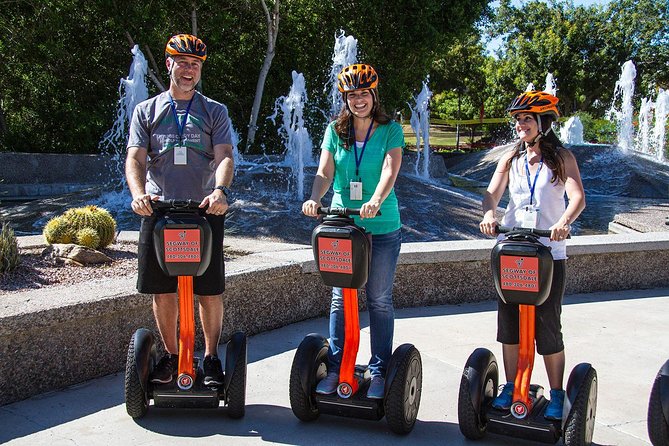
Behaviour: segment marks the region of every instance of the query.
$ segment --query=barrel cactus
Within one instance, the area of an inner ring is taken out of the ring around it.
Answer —
[[[75,237],[76,244],[86,247],[90,248],[95,249],[100,245],[100,237],[97,231],[90,227],[85,227],[85,228],[78,230]]]
[[[11,228],[7,223],[3,223],[0,233],[0,273],[12,270],[20,263],[20,259],[17,240],[13,230]]]
[[[44,229],[43,233],[47,243],[75,243],[95,249],[103,248],[109,245],[113,242],[116,232],[116,223],[114,219],[108,211],[93,205],[90,205],[82,207],[69,209],[61,216],[55,218],[48,222]],[[97,242],[95,236],[89,231],[81,231],[85,229],[91,229],[97,234]]]
[[[43,236],[48,244],[61,243],[74,243],[74,232],[68,222],[61,216],[57,216],[48,221],[43,230]]]

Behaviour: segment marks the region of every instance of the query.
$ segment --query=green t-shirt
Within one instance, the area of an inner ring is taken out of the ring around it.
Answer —
[[[350,182],[359,180],[355,176],[356,165],[354,149],[346,150],[342,141],[336,133],[333,122],[327,127],[321,148],[333,154],[335,165],[333,188],[334,193],[331,206],[359,208],[363,204],[370,200],[379,182],[384,160],[388,151],[397,148],[403,148],[405,144],[402,128],[397,122],[392,121],[387,124],[379,125],[368,140],[359,168],[359,176],[363,185],[363,200],[350,201]],[[354,217],[356,223],[372,234],[384,234],[392,232],[401,227],[397,197],[393,188],[380,207],[381,214],[372,219],[362,219]],[[358,158],[361,152],[358,147]]]

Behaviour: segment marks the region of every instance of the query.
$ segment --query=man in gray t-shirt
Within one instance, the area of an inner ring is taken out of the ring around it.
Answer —
[[[153,247],[152,235],[157,219],[151,208],[152,200],[188,199],[199,201],[212,228],[213,250],[209,266],[203,275],[194,278],[194,291],[198,298],[205,340],[204,385],[218,386],[223,384],[222,368],[217,352],[222,327],[224,278],[223,249],[224,215],[228,208],[228,188],[233,181],[234,165],[231,138],[231,123],[225,106],[197,92],[195,88],[200,79],[202,66],[207,57],[205,44],[194,35],[181,34],[171,37],[165,49],[166,65],[170,78],[169,90],[137,105],[134,111],[130,128],[126,164],[126,177],[132,197],[131,207],[142,219],[138,250],[138,291],[154,295],[154,313],[166,352],[149,377],[153,383],[169,383],[176,375],[178,362],[177,327],[178,313],[177,278],[166,276],[158,264]]]

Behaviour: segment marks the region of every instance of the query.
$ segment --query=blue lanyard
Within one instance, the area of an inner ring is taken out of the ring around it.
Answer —
[[[359,167],[361,163],[364,153],[374,122],[374,120],[372,119],[365,138],[363,145],[361,149],[360,157],[358,158],[357,146],[357,142],[354,141],[355,160],[356,164],[356,169],[355,176],[359,181]]]
[[[176,105],[173,98],[169,93],[169,97],[173,114],[177,127],[179,142],[180,145],[183,145],[183,135],[187,121],[188,116],[191,105],[195,96],[195,95],[192,96],[187,106],[185,114],[182,122],[179,121],[176,108]]]
[[[530,205],[534,204],[533,203],[533,199],[536,183],[541,169],[543,164],[544,159],[542,154],[539,167],[536,172],[532,183],[530,183],[530,175],[529,166],[527,158],[527,154],[526,153],[525,162],[525,167],[526,169],[528,186],[530,191]]]

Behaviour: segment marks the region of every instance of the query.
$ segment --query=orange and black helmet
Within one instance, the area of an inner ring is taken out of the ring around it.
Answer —
[[[378,76],[372,65],[362,64],[354,64],[343,68],[337,76],[338,84],[338,90],[343,93],[357,90],[374,89],[378,86]]]
[[[166,58],[182,55],[195,57],[199,59],[203,62],[206,60],[207,56],[206,46],[203,41],[195,36],[188,34],[179,34],[171,37],[166,45],[165,54]]]
[[[519,113],[530,113],[542,116],[546,115],[551,117],[556,121],[560,115],[557,108],[558,98],[550,94],[543,91],[533,91],[524,92],[517,96],[509,106],[506,111],[508,112],[513,116]]]

